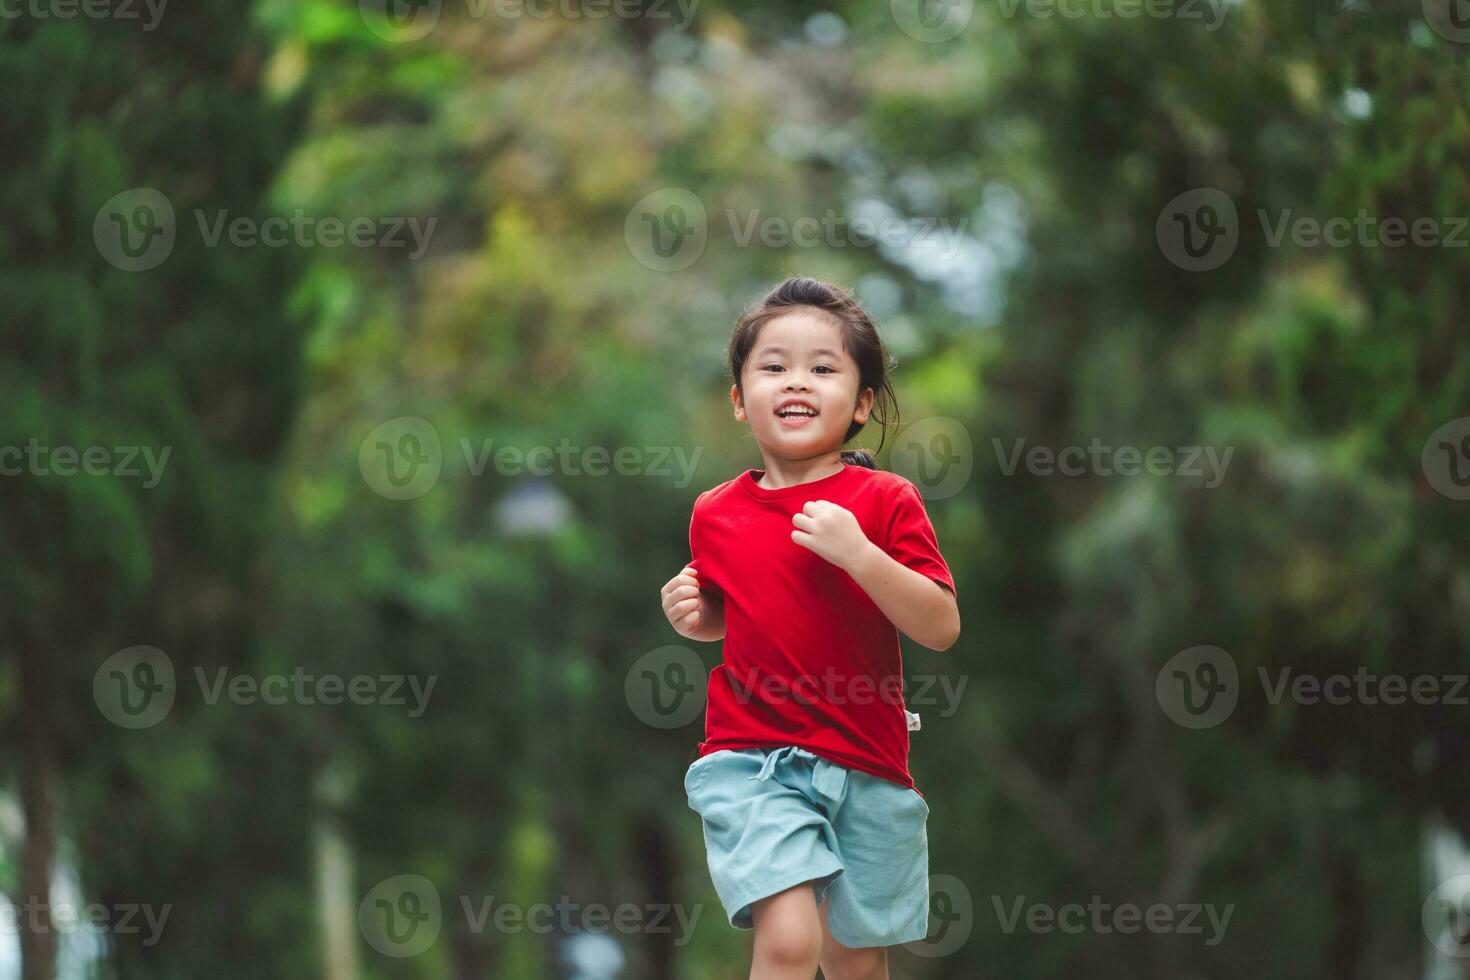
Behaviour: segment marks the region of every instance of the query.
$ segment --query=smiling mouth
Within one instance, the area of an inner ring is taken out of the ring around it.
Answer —
[[[800,427],[810,423],[815,419],[818,413],[816,409],[805,405],[792,405],[777,410],[775,414],[781,421],[783,427],[791,428]]]

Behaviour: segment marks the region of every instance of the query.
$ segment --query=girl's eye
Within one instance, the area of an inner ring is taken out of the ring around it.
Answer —
[[[831,373],[835,370],[825,365],[818,365],[814,370]]]
[[[762,370],[782,370],[781,365],[773,364],[763,366]]]

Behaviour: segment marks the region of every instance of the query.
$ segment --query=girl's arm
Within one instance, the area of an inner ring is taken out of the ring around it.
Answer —
[[[950,648],[959,638],[960,624],[956,598],[953,593],[933,579],[898,562],[865,536],[853,513],[827,500],[809,501],[793,518],[792,540],[846,571],[900,631],[925,647],[941,652]]]
[[[680,635],[702,642],[710,642],[722,639],[726,633],[723,598],[700,589],[697,579],[697,569],[687,566],[662,587],[661,594],[663,609],[670,623]]]
[[[947,651],[957,640],[961,630],[956,597],[940,583],[898,562],[870,540],[845,569],[897,628],[916,642],[935,651]]]

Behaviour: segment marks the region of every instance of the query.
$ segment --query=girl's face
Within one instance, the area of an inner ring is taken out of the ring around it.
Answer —
[[[763,327],[742,369],[740,386],[732,386],[731,395],[737,420],[747,421],[763,451],[788,460],[806,459],[840,448],[851,422],[866,422],[875,396],[870,387],[859,391],[859,368],[845,349],[839,327],[826,317],[800,310],[778,316]]]

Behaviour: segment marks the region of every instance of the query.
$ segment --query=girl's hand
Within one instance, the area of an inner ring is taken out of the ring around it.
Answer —
[[[792,540],[842,569],[849,570],[871,545],[854,515],[840,505],[824,500],[808,501],[801,511],[793,516],[792,522],[796,529],[791,534]]]
[[[697,571],[691,566],[687,566],[662,587],[661,594],[663,611],[672,626],[680,635],[699,641],[711,641],[721,639],[725,634],[723,602],[702,594],[697,581]]]

